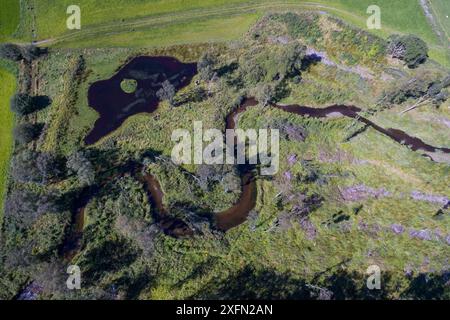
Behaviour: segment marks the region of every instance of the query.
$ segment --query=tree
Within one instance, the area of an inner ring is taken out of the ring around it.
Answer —
[[[197,67],[199,75],[202,80],[208,81],[212,79],[214,75],[214,66],[216,62],[216,60],[212,53],[208,52],[207,52],[202,55],[197,64]]]
[[[259,86],[258,86],[255,91],[255,97],[257,101],[265,106],[267,106],[273,99],[275,95],[275,91],[273,87],[269,84],[263,84]]]
[[[38,154],[35,152],[27,149],[14,156],[12,160],[11,171],[11,175],[13,179],[19,182],[25,183],[30,182],[36,182],[36,183],[41,181],[41,176],[39,171],[36,165],[36,161]]]
[[[26,144],[36,139],[39,135],[41,131],[42,127],[41,125],[37,125],[29,123],[23,123],[25,124],[20,124],[15,127],[13,133],[14,137],[16,141],[22,144]]]
[[[5,217],[9,222],[4,224],[10,228],[26,228],[32,225],[39,216],[38,211],[38,200],[39,198],[37,194],[27,190],[13,190],[7,197],[5,204]]]
[[[14,61],[18,61],[24,59],[30,62],[41,55],[46,52],[46,49],[42,49],[38,47],[33,45],[23,46],[24,47],[9,43],[5,43],[0,45],[0,57],[6,59]]]
[[[64,215],[52,213],[46,213],[39,217],[33,226],[31,232],[33,244],[32,253],[39,256],[46,256],[51,255],[56,253],[58,246],[60,246],[63,241],[64,237],[64,231],[70,219],[69,215]]]
[[[47,49],[43,49],[33,45],[29,45],[22,48],[22,54],[23,58],[30,62],[35,59],[44,54],[47,52]]]
[[[25,93],[16,93],[11,99],[10,106],[11,104],[11,110],[15,113],[22,116],[33,112],[34,110],[33,100],[31,96]]]
[[[286,62],[286,75],[294,75],[298,73],[302,68],[303,60],[306,54],[306,47],[296,42],[287,45],[286,50],[283,52],[282,57]]]
[[[5,43],[0,45],[0,57],[6,59],[14,61],[18,61],[22,59],[23,57],[22,52],[20,47],[14,44],[9,43]]]
[[[162,87],[158,90],[156,94],[159,99],[163,101],[166,100],[172,105],[174,104],[175,91],[175,87],[167,80],[166,80],[162,83]]]
[[[55,178],[60,177],[63,172],[62,168],[61,163],[58,158],[58,157],[50,153],[45,152],[43,153],[38,153],[36,160],[36,165],[40,175],[40,183],[47,183],[51,180]]]
[[[95,183],[95,172],[94,168],[92,164],[88,159],[83,151],[79,151],[74,153],[69,156],[66,163],[66,167],[71,171],[77,174],[78,180],[79,178],[80,183],[87,185],[91,185]]]
[[[427,45],[423,40],[418,37],[414,35],[394,35],[389,38],[388,42],[388,53],[393,57],[405,61],[405,62],[409,68],[416,68],[420,64],[425,62],[428,56],[428,49]]]
[[[26,149],[13,157],[11,169],[11,175],[15,181],[26,183],[31,182],[45,184],[50,180],[60,176],[62,172],[59,159],[51,154],[47,153],[40,153]]]

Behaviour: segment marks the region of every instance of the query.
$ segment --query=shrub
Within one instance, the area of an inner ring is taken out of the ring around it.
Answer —
[[[33,244],[32,253],[39,256],[45,256],[55,254],[58,246],[62,244],[64,237],[64,232],[67,225],[70,219],[68,214],[65,215],[52,213],[46,213],[38,218],[32,228],[31,235],[33,240]]]
[[[136,91],[137,85],[137,81],[133,79],[123,79],[120,84],[121,89],[126,93],[133,93]]]
[[[264,106],[265,106],[272,102],[275,96],[275,90],[272,85],[268,84],[264,84],[259,86],[258,86],[255,91],[255,99]]]
[[[23,58],[22,54],[21,49],[19,46],[9,43],[5,43],[0,45],[0,57],[6,59],[14,61],[18,61],[22,59]]]
[[[40,153],[26,149],[13,157],[11,169],[11,175],[15,181],[26,183],[30,182],[41,183],[46,183],[50,180],[58,177],[62,175],[61,163],[57,157],[48,153]]]
[[[162,87],[158,90],[156,94],[159,99],[163,101],[166,100],[172,105],[174,104],[175,88],[168,80],[166,80],[162,83]]]
[[[13,190],[7,197],[5,203],[5,217],[8,219],[9,223],[4,225],[13,228],[26,228],[30,226],[35,222],[39,215],[38,212],[38,201],[39,197],[37,194],[27,190]]]
[[[10,106],[11,104],[11,110],[15,113],[19,115],[25,115],[33,112],[34,111],[33,100],[31,96],[27,94],[23,93],[19,93],[14,95],[11,99]]]
[[[320,39],[323,35],[318,22],[319,17],[317,15],[309,13],[310,14],[298,14],[290,12],[282,14],[276,14],[273,16],[275,20],[280,21],[286,24],[288,31],[290,35],[296,38],[305,38],[309,43],[314,44]]]
[[[214,74],[214,66],[216,62],[216,60],[212,53],[208,52],[207,52],[202,55],[197,64],[197,67],[199,75],[201,79],[207,81],[211,80]]]
[[[14,44],[9,43],[5,43],[0,45],[0,57],[6,59],[14,61],[18,61],[24,59],[28,61],[31,61],[38,57],[42,54],[46,52],[46,49],[42,49],[38,47],[31,45],[22,47]]]
[[[15,127],[13,133],[14,137],[16,141],[22,144],[26,144],[36,139],[39,135],[41,133],[42,127],[41,125],[37,125],[29,123],[23,123],[25,124],[20,124]]]
[[[95,183],[95,171],[93,166],[86,156],[82,151],[79,151],[74,153],[69,156],[66,163],[66,167],[70,170],[76,173],[79,180],[81,184],[87,185],[91,185]]]
[[[394,35],[389,38],[388,53],[393,57],[405,61],[405,62],[409,68],[416,68],[420,64],[425,62],[428,56],[428,48],[426,44],[423,40],[418,37],[414,35],[406,35],[402,36]]]

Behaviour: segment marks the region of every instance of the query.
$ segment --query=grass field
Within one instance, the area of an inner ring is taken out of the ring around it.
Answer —
[[[67,7],[74,2],[70,0],[53,1],[49,0],[23,0],[22,17],[16,38],[22,41],[29,41],[34,28],[36,41],[44,41],[42,45],[52,45],[56,43],[61,47],[72,47],[95,46],[101,47],[150,46],[191,42],[194,37],[196,42],[236,39],[243,33],[256,14],[261,15],[270,10],[288,9],[303,9],[325,11],[336,15],[360,27],[365,28],[368,15],[366,11],[368,6],[373,4],[373,0],[317,0],[313,1],[297,0],[272,1],[266,0],[255,1],[235,0],[187,0],[150,1],[132,0],[110,0],[107,6],[101,0],[81,0],[77,2],[81,9],[81,30],[72,31],[66,29]],[[376,3],[381,8],[382,30],[371,30],[385,37],[393,33],[414,33],[425,39],[430,46],[430,56],[444,65],[450,65],[448,55],[431,28],[418,1],[404,0],[391,1],[383,0]],[[19,14],[18,1],[8,0],[5,8],[0,15],[0,25],[7,25],[0,33],[11,34],[16,29]],[[450,20],[446,19],[445,13],[450,5],[443,0],[433,1],[434,11],[439,15],[438,20],[448,31],[450,27]],[[237,15],[241,17],[228,18]]]
[[[6,39],[14,33],[19,23],[19,15],[20,5],[18,0],[2,0],[2,7],[0,11],[0,41]]]
[[[434,0],[430,2],[433,10],[433,13],[436,14],[436,17],[439,24],[444,31],[447,39],[450,43],[450,1],[446,0]]]
[[[155,17],[159,15],[186,12],[203,12],[212,8],[216,10],[231,8],[235,8],[237,14],[242,7],[257,8],[271,8],[282,7],[286,5],[302,5],[315,6],[319,9],[338,9],[342,14],[353,15],[355,20],[365,21],[368,16],[366,12],[368,6],[373,4],[373,0],[333,0],[327,1],[323,0],[307,1],[302,0],[270,1],[266,0],[254,1],[232,0],[228,1],[220,0],[208,0],[204,1],[194,0],[144,1],[136,0],[132,1],[110,0],[106,7],[103,1],[95,0],[81,0],[77,2],[81,9],[81,18],[82,28],[110,23],[117,24],[121,22],[125,24],[132,20],[144,17]],[[381,9],[383,25],[388,28],[404,32],[411,32],[416,33],[428,40],[435,43],[436,39],[425,18],[417,1],[404,0],[392,1],[382,0],[377,3]],[[65,22],[67,18],[66,9],[74,1],[64,0],[57,2],[50,0],[35,1],[36,24],[39,40],[55,37],[68,31]]]
[[[166,15],[171,16],[175,20],[179,18],[181,12],[186,16],[201,13],[207,14],[211,10],[217,12],[234,9],[234,13],[246,14],[242,9],[250,9],[269,10],[275,8],[291,8],[297,5],[301,8],[310,7],[325,11],[329,10],[346,17],[363,27],[368,16],[366,12],[368,6],[374,3],[370,0],[333,0],[327,1],[323,0],[307,1],[302,0],[270,1],[266,0],[256,1],[230,0],[232,1],[214,0],[201,1],[195,0],[185,1],[181,0],[159,1],[135,1],[112,0],[108,2],[108,7],[104,6],[102,1],[96,0],[82,0],[77,2],[81,9],[81,33],[89,28],[109,24],[123,26],[123,31],[130,31],[125,28],[129,23],[146,17],[152,19]],[[392,1],[378,1],[382,15],[383,32],[388,33],[392,30],[408,33],[416,33],[431,43],[437,44],[436,37],[429,26],[423,13],[417,1],[404,0]],[[36,16],[37,40],[53,38],[65,33],[71,33],[66,28],[66,9],[73,1],[65,0],[56,2],[49,0],[41,0],[36,3],[33,11],[29,11],[24,20],[31,19],[31,12]]]
[[[3,212],[3,200],[5,192],[7,173],[12,147],[12,139],[13,115],[9,107],[9,101],[15,89],[15,79],[13,75],[2,69],[0,69],[0,117],[2,125],[0,127],[0,212]]]

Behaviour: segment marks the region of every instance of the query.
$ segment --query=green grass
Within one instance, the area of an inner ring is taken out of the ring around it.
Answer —
[[[115,33],[107,34],[98,38],[89,37],[59,44],[56,46],[78,48],[88,47],[89,48],[114,46],[119,47],[151,47],[181,44],[189,44],[205,42],[215,42],[226,41],[236,39],[243,35],[248,29],[258,18],[259,14],[250,14],[227,17],[195,20],[181,23],[153,27],[150,32],[146,29],[139,29],[125,33]],[[230,26],[237,26],[234,28],[230,28]]]
[[[163,0],[144,1],[136,0],[132,1],[120,0],[110,0],[106,6],[102,0],[83,0],[75,2],[81,8],[81,29],[93,25],[97,25],[110,22],[115,24],[146,16],[151,16],[179,12],[196,9],[205,9],[222,5],[242,2],[242,0],[192,0],[188,1],[182,0]],[[75,3],[70,0],[55,1],[49,0],[41,0],[36,2],[37,27],[39,39],[43,39],[50,38],[68,31],[66,27],[66,20],[68,16],[66,10],[68,6]]]
[[[438,22],[444,31],[446,35],[447,40],[450,42],[450,2],[446,0],[433,0],[430,2],[433,10],[433,13],[436,14]]]
[[[14,92],[16,83],[15,81],[15,77],[11,74],[0,68],[0,83],[2,84],[0,87],[0,117],[2,124],[0,127],[0,217],[2,216],[3,210],[3,202],[7,180],[9,163],[12,149],[12,130],[14,122],[14,118],[9,106],[9,102],[10,98]]]
[[[35,1],[34,10],[25,10],[18,38],[27,40],[30,27],[34,16],[36,20],[37,40],[50,39],[49,45],[57,43],[62,47],[109,47],[127,47],[148,46],[205,41],[237,39],[245,31],[256,12],[260,15],[273,10],[321,10],[334,14],[360,27],[365,28],[368,15],[366,11],[368,6],[373,4],[373,0],[317,0],[313,1],[297,0],[272,1],[214,0],[201,1],[197,0],[143,1],[135,0],[131,1],[111,0],[106,8],[99,0],[78,0],[81,11],[81,31],[71,31],[66,29],[66,9],[73,1],[65,0],[56,2],[49,0]],[[439,42],[417,1],[403,0],[393,1],[383,0],[376,3],[381,7],[382,29],[370,31],[385,37],[393,33],[414,33],[425,39],[431,48],[430,56],[445,65],[450,65],[446,50]],[[240,15],[230,19],[230,15]]]
[[[62,47],[81,47],[85,46],[108,47],[149,46],[182,43],[187,43],[195,38],[199,41],[210,41],[236,39],[245,31],[256,12],[260,15],[273,10],[319,10],[334,14],[360,27],[365,28],[368,15],[366,11],[368,6],[373,4],[373,0],[284,0],[275,2],[267,0],[255,1],[233,0],[229,1],[221,0],[171,0],[167,1],[111,0],[106,7],[100,0],[81,0],[77,2],[81,10],[81,30],[70,31],[66,29],[67,7],[74,3],[70,0],[64,0],[56,2],[49,0],[32,1],[23,0],[21,24],[16,35],[17,39],[30,40],[31,28],[36,30],[36,40],[48,40],[48,46],[57,43]],[[382,29],[370,31],[385,37],[393,33],[414,33],[426,40],[430,47],[430,56],[443,65],[450,66],[449,58],[447,53],[448,49],[441,45],[436,35],[429,24],[418,1],[402,0],[395,1],[383,0],[376,3],[381,9]],[[6,23],[8,34],[14,31],[18,20],[18,2],[8,1],[7,12],[15,11],[14,19],[10,14],[0,17],[0,23]],[[433,3],[440,22],[447,31],[450,23],[445,17],[449,5],[442,0]],[[239,15],[241,18],[229,18],[230,15]],[[34,9],[28,9],[29,4]]]
[[[19,23],[19,11],[20,9],[18,0],[2,0],[2,6],[0,12],[0,40],[6,39],[14,33]]]
[[[273,2],[269,1],[253,1],[233,0],[229,1],[219,0],[208,0],[204,1],[194,0],[187,1],[179,0],[159,1],[138,1],[110,0],[107,7],[103,5],[103,1],[97,0],[81,0],[76,3],[81,7],[82,23],[82,29],[90,26],[104,24],[110,22],[116,23],[122,21],[126,23],[133,19],[152,16],[177,13],[185,11],[194,10],[201,12],[212,8],[216,10],[235,7],[237,13],[244,7],[253,8],[281,8],[285,5],[300,4],[313,6],[317,5],[318,10],[332,8],[338,9],[344,15],[353,16],[355,21],[364,22],[367,18],[366,10],[369,5],[373,4],[373,0],[348,0],[282,1]],[[393,1],[383,0],[377,2],[382,12],[382,22],[385,27],[399,31],[416,33],[432,43],[436,43],[436,38],[428,24],[417,1],[403,0]],[[70,0],[55,1],[47,0],[41,0],[36,3],[35,11],[37,19],[38,39],[52,38],[68,31],[65,24],[67,17],[66,8],[74,2]]]

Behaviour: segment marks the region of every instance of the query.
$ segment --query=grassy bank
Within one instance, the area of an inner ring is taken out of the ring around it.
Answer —
[[[5,40],[9,38],[15,31],[19,23],[19,15],[20,5],[18,0],[2,0],[2,7],[0,11],[0,42]]]
[[[7,174],[12,147],[12,141],[13,115],[9,107],[9,100],[15,90],[15,79],[13,75],[2,69],[0,69],[0,83],[2,83],[0,90],[0,117],[2,124],[0,127],[0,207],[1,217],[3,210],[3,202],[8,174]]]

